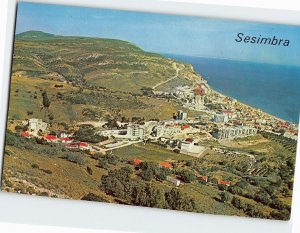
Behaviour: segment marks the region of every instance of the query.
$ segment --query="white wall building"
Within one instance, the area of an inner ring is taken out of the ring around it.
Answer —
[[[127,135],[129,138],[129,139],[133,140],[138,139],[142,139],[142,141],[145,137],[145,127],[143,125],[135,124],[129,124],[127,127]]]
[[[221,139],[231,139],[244,137],[251,136],[257,134],[257,129],[252,127],[246,126],[224,126],[222,127],[217,129],[212,133],[214,138]]]
[[[181,126],[179,125],[158,125],[156,128],[157,134],[156,132],[157,136],[156,134],[157,137],[162,137],[169,138],[176,134],[178,134],[182,132]]]
[[[172,183],[177,186],[179,186],[181,182],[181,181],[177,179],[170,176],[167,176],[166,180]]]
[[[40,131],[43,132],[47,130],[48,126],[48,124],[44,122],[40,119],[34,118],[30,119],[29,118],[28,125],[29,129],[31,132],[35,132],[36,133]]]
[[[214,114],[213,118],[213,122],[220,123],[224,123],[228,122],[229,119],[227,114],[221,113],[218,113]]]

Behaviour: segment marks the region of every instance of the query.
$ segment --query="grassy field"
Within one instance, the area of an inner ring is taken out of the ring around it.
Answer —
[[[130,146],[121,148],[116,150],[114,150],[114,155],[115,154],[121,158],[124,158],[130,160],[136,159],[140,159],[144,161],[153,162],[160,162],[168,160],[193,160],[194,158],[190,156],[185,155],[176,153],[158,146],[159,145],[149,144],[149,143],[145,145],[141,143],[137,144],[135,144]]]
[[[55,156],[49,156],[32,153],[32,151],[25,151],[15,147],[9,146],[5,149],[10,151],[15,156],[6,156],[5,161],[4,176],[8,178],[13,184],[10,191],[26,193],[34,188],[36,194],[46,192],[55,197],[61,197],[66,198],[79,199],[83,196],[89,193],[93,193],[98,195],[109,201],[111,198],[99,190],[99,182],[102,175],[107,174],[106,170],[96,167],[97,163],[96,161],[87,157],[89,166],[93,168],[93,175],[88,174],[85,168],[77,164],[65,160]],[[38,169],[31,166],[38,166]],[[51,171],[51,174],[50,174],[46,171]]]

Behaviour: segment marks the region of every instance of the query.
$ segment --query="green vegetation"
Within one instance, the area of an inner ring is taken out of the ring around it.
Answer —
[[[174,209],[174,210],[195,211],[195,201],[190,197],[181,191],[173,188],[173,189],[166,191],[159,186],[153,185],[150,183],[146,183],[139,179],[138,178],[132,179],[133,174],[132,170],[128,167],[123,167],[119,170],[113,170],[109,172],[107,176],[103,176],[101,180],[101,186],[104,191],[108,194],[119,198],[125,201],[135,205],[151,207]]]
[[[60,143],[51,143],[41,138],[29,139],[20,136],[20,132],[27,131],[28,127],[22,125],[22,121],[29,118],[38,118],[48,123],[52,134],[60,132],[73,132],[73,140],[91,143],[94,149],[109,138],[99,135],[97,127],[91,124],[104,122],[103,129],[123,129],[127,127],[118,124],[130,122],[141,123],[151,119],[170,119],[178,109],[177,103],[171,97],[163,98],[153,97],[154,90],[167,90],[180,83],[187,84],[198,78],[191,66],[167,59],[159,55],[146,52],[131,43],[117,40],[76,37],[63,37],[40,32],[20,33],[16,38],[11,85],[8,128],[6,135],[5,162],[3,177],[3,191],[94,201],[100,201],[187,211],[280,219],[289,220],[295,161],[295,141],[272,134],[261,132],[256,136],[233,140],[225,143],[212,140],[203,140],[200,144],[211,149],[200,159],[178,153],[179,149],[169,150],[166,144],[146,142],[134,144],[109,151],[95,153],[78,149],[69,149]],[[156,88],[152,87],[173,77],[178,71],[178,77]],[[183,109],[190,116],[198,116],[199,112]],[[168,168],[161,167],[161,161],[173,165]],[[133,164],[134,159],[143,160],[140,164]],[[111,141],[118,141],[112,136]],[[182,183],[177,187],[177,180]]]

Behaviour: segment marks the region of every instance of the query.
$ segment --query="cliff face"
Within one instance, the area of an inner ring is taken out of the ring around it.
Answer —
[[[193,81],[200,78],[194,71],[192,66],[173,61],[158,54],[146,52],[135,45],[125,41],[106,39],[80,37],[58,36],[42,32],[33,31],[18,34],[16,37],[13,64],[13,73],[22,74],[28,77],[49,80],[66,81],[78,84],[85,84],[86,86],[103,87],[119,90],[135,92],[139,92],[142,87],[151,87],[176,75],[177,69],[179,69],[178,78]]]

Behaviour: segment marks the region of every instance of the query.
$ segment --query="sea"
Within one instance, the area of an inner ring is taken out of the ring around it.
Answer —
[[[196,72],[201,74],[208,82],[212,88],[219,92],[236,99],[241,102],[260,109],[265,112],[273,115],[284,120],[298,124],[299,120],[300,100],[300,67],[260,63],[246,61],[225,59],[201,57],[196,57],[168,54],[164,54],[164,56],[186,63],[192,64]]]

